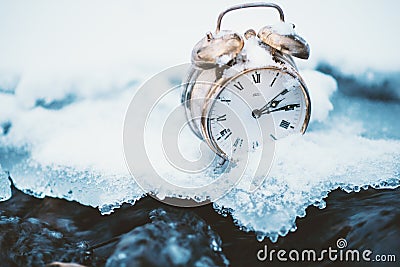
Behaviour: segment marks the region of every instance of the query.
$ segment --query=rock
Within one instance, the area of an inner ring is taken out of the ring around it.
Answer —
[[[229,262],[222,252],[220,238],[203,220],[194,213],[189,211],[180,211],[169,209],[163,209],[159,208],[151,211],[149,215],[152,222],[141,226],[137,227],[122,237],[114,252],[107,261],[106,267],[127,266],[227,266]]]

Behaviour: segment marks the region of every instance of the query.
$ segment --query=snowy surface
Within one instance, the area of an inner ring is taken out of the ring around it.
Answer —
[[[295,32],[293,24],[285,22],[281,22],[281,21],[272,25],[272,30],[277,33],[281,35],[291,35],[295,34]]]
[[[188,61],[192,47],[208,31],[214,29],[218,12],[238,1],[214,2],[210,0],[194,3],[176,1],[139,3],[128,1],[113,2],[97,1],[74,2],[66,1],[43,1],[27,2],[3,1],[0,5],[0,36],[7,40],[0,43],[0,165],[0,199],[10,198],[9,181],[3,171],[8,171],[17,187],[37,197],[52,196],[73,200],[99,208],[105,215],[124,202],[132,203],[144,195],[125,167],[122,146],[122,128],[125,111],[134,92],[144,80],[166,67]],[[257,231],[260,238],[266,236],[273,240],[295,229],[295,218],[305,216],[305,208],[314,204],[322,208],[328,192],[338,187],[356,191],[366,187],[389,188],[399,186],[400,138],[395,132],[400,132],[393,114],[400,112],[398,103],[385,104],[349,97],[338,91],[336,81],[331,77],[311,69],[321,62],[328,62],[343,74],[351,74],[359,84],[376,84],[385,91],[385,82],[377,79],[374,73],[390,73],[384,77],[397,82],[400,63],[393,52],[393,44],[399,43],[399,35],[393,34],[393,27],[400,24],[400,18],[396,12],[400,7],[399,1],[385,1],[381,6],[372,1],[314,1],[301,2],[277,1],[285,11],[286,21],[296,24],[296,31],[309,42],[311,49],[311,61],[296,61],[309,88],[313,104],[311,125],[308,133],[300,138],[294,137],[280,141],[275,161],[269,177],[256,193],[251,194],[239,188],[215,203],[216,210],[230,209],[239,226]],[[263,25],[276,23],[278,17],[273,11],[255,10],[245,21],[246,12],[231,13],[224,18],[222,29],[236,26],[241,33],[252,26],[257,32]],[[390,93],[399,96],[399,83],[395,83]],[[239,25],[248,20],[249,26]]]
[[[2,201],[6,200],[10,198],[12,193],[11,190],[11,183],[9,179],[8,180],[8,176],[1,167],[1,164],[0,167],[0,201]]]

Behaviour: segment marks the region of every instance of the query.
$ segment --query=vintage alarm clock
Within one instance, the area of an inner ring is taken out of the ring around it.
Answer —
[[[221,13],[218,18],[215,32],[210,32],[196,44],[192,52],[191,66],[186,79],[182,97],[182,103],[185,107],[186,117],[193,132],[200,138],[205,141],[212,150],[225,160],[234,161],[239,159],[242,152],[256,150],[266,142],[274,141],[293,133],[304,133],[309,122],[311,108],[310,99],[306,85],[299,73],[292,57],[308,59],[310,51],[309,46],[306,41],[295,33],[293,24],[286,23],[284,19],[284,13],[278,5],[270,3],[249,3],[231,7]],[[276,24],[263,27],[257,32],[251,28],[242,34],[228,30],[220,30],[222,18],[227,12],[250,7],[268,7],[279,11],[280,21]]]

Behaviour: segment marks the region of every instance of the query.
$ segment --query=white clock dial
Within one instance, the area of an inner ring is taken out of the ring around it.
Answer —
[[[234,158],[242,151],[250,151],[255,150],[264,144],[266,138],[276,140],[293,133],[304,132],[308,122],[309,106],[309,98],[304,84],[289,71],[273,67],[248,70],[227,81],[216,93],[215,100],[209,107],[207,118],[207,129],[209,138],[213,146],[228,159]],[[271,127],[270,121],[274,121]]]

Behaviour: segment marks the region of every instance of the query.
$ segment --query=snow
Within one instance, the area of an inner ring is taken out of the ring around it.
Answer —
[[[5,172],[1,167],[1,164],[0,167],[0,201],[4,201],[10,198],[12,194],[11,189],[11,183],[9,179],[8,180],[8,176]]]
[[[263,66],[268,65],[273,65],[273,66],[277,65],[270,55],[269,54],[265,52],[265,48],[258,45],[258,39],[251,37],[245,44],[245,46],[243,50],[243,53],[247,56],[248,60],[248,61],[245,67],[247,68],[251,68]]]
[[[315,205],[322,208],[326,206],[324,200],[330,191],[339,187],[349,191],[355,191],[369,187],[384,188],[393,188],[400,185],[399,177],[395,178],[399,168],[398,163],[400,159],[400,141],[386,140],[371,140],[360,136],[353,128],[348,126],[349,121],[342,118],[343,122],[335,122],[336,129],[332,129],[321,131],[311,132],[301,137],[294,137],[278,141],[275,162],[269,175],[264,183],[256,192],[252,193],[238,189],[234,190],[223,198],[215,203],[217,209],[226,208],[233,208],[232,214],[238,225],[248,230],[255,230],[261,238],[268,236],[274,243],[279,236],[285,236],[288,232],[296,230],[295,221],[297,217],[304,217],[306,208],[310,205]]]
[[[124,202],[132,203],[143,196],[143,192],[135,182],[125,166],[122,145],[122,131],[125,112],[133,95],[143,81],[166,67],[189,61],[192,47],[206,32],[214,30],[218,12],[238,1],[215,2],[210,0],[194,3],[175,0],[166,2],[98,1],[41,1],[31,2],[2,1],[0,8],[0,35],[5,40],[0,43],[0,161],[0,199],[5,200],[11,196],[10,184],[4,171],[8,171],[17,187],[37,197],[51,196],[78,201],[83,204],[98,207],[103,214],[107,214]],[[256,230],[261,238],[268,237],[273,240],[294,230],[296,217],[305,216],[305,209],[310,205],[324,206],[323,200],[329,191],[339,187],[349,191],[368,187],[391,188],[397,186],[400,154],[400,141],[396,138],[385,138],[369,129],[381,129],[379,122],[367,118],[377,114],[382,116],[391,110],[385,105],[376,112],[370,109],[364,110],[366,103],[353,100],[351,108],[366,114],[364,118],[356,118],[347,108],[347,98],[337,93],[337,83],[333,78],[312,69],[322,62],[328,62],[344,74],[351,74],[363,83],[384,85],[373,73],[389,73],[387,77],[397,77],[400,65],[392,46],[400,42],[399,35],[393,33],[393,25],[399,25],[400,19],[396,11],[400,9],[400,1],[387,1],[377,6],[375,1],[323,1],[312,0],[305,2],[277,1],[285,12],[286,22],[296,24],[296,32],[311,44],[311,57],[309,61],[296,61],[309,88],[313,107],[309,132],[300,138],[294,137],[279,141],[276,159],[269,177],[255,193],[250,193],[240,187],[215,203],[216,209],[230,208],[239,227]],[[233,28],[243,33],[249,28],[259,29],[268,24],[275,24],[278,18],[272,11],[248,9],[250,13],[240,11],[224,18],[222,29]],[[183,144],[193,144],[195,136],[182,135]],[[186,154],[194,159],[199,152],[197,144]],[[175,177],[174,173],[160,165],[159,170]],[[168,102],[163,109],[173,108],[176,103]],[[394,86],[394,95],[399,95],[398,86]],[[11,126],[6,134],[5,124]]]
[[[337,89],[337,83],[335,79],[330,76],[317,71],[309,70],[304,70],[300,73],[307,83],[307,86],[310,92],[310,97],[312,105],[311,116],[311,121],[316,121],[323,122],[328,118],[329,112],[333,110],[333,106],[330,100],[333,94]]]
[[[290,35],[295,34],[295,32],[294,27],[292,23],[282,22],[281,21],[277,23],[272,25],[272,27],[273,31],[280,34],[281,35]]]

